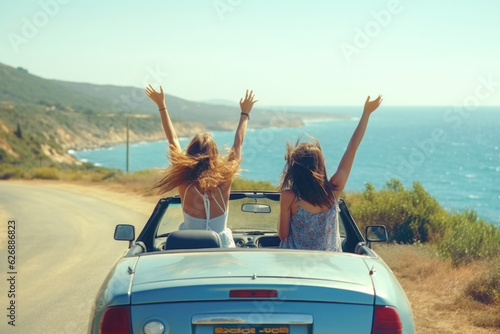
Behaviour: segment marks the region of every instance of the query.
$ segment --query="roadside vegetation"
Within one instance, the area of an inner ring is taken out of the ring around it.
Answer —
[[[0,180],[17,179],[34,180],[32,179],[47,180],[102,182],[117,183],[129,186],[131,189],[144,192],[147,195],[152,195],[151,187],[160,177],[161,173],[161,169],[153,169],[141,170],[131,173],[127,173],[117,169],[112,169],[95,166],[89,163],[83,163],[79,166],[71,165],[63,165],[53,164],[49,166],[38,166],[35,164],[28,165],[0,164]],[[277,188],[270,181],[254,181],[240,178],[236,178],[233,182],[232,189],[237,190],[274,190]]]
[[[406,189],[398,179],[388,180],[384,189],[377,190],[368,182],[363,192],[346,194],[345,199],[361,230],[367,225],[382,224],[388,228],[389,237],[393,245],[380,247],[379,253],[399,277],[421,282],[420,290],[431,289],[446,291],[444,299],[448,298],[453,285],[455,300],[449,300],[447,307],[464,310],[475,326],[500,329],[500,228],[478,217],[476,211],[449,212],[443,209],[435,199],[427,193],[419,182],[413,182],[413,189]]]
[[[424,291],[435,291],[443,296],[435,303],[436,311],[441,308],[451,310],[469,317],[469,321],[476,326],[493,329],[500,329],[500,228],[478,217],[475,211],[448,212],[427,192],[419,182],[414,182],[411,189],[406,189],[398,179],[388,180],[384,188],[377,190],[369,182],[363,192],[343,194],[345,199],[361,230],[367,225],[382,224],[388,228],[390,241],[388,245],[376,245],[375,249],[394,271],[406,290],[405,282],[411,287],[418,281],[415,299]],[[119,170],[98,167],[85,163],[79,166],[52,165],[48,166],[0,164],[0,180],[13,179],[32,179],[55,180],[82,183],[97,183],[123,187],[130,191],[146,196],[158,195],[150,187],[160,178],[161,170],[152,169],[126,173]],[[276,190],[276,186],[267,181],[254,181],[237,178],[232,185],[234,190],[262,189],[269,190]],[[427,319],[422,319],[423,324],[427,323]],[[431,333],[435,328],[427,328]]]

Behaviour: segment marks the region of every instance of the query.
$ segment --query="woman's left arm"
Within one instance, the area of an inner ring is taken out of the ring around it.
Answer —
[[[356,153],[365,133],[371,113],[377,109],[382,101],[382,97],[380,94],[375,100],[371,101],[369,96],[368,96],[364,106],[363,114],[352,136],[345,153],[344,154],[335,173],[331,178],[330,181],[335,187],[335,196],[339,197],[346,184],[349,177]]]
[[[240,160],[242,156],[242,146],[245,136],[247,126],[247,122],[250,118],[249,114],[253,106],[259,100],[255,100],[255,94],[251,91],[246,90],[245,99],[241,98],[240,101],[240,106],[241,112],[239,122],[236,131],[234,141],[229,159],[232,160]]]
[[[295,198],[295,194],[290,190],[285,190],[281,192],[280,199],[280,213],[278,227],[278,234],[281,241],[283,241],[288,237],[290,228],[291,206]]]

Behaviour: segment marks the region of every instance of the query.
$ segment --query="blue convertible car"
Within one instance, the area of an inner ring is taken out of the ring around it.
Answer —
[[[129,240],[129,249],[113,268],[98,293],[89,326],[89,333],[201,334],[232,333],[414,333],[414,322],[407,297],[391,271],[370,247],[371,242],[387,240],[385,226],[368,226],[365,235],[361,234],[344,202],[340,202],[341,214],[342,253],[321,251],[280,249],[276,229],[279,211],[279,193],[254,191],[242,192],[233,191],[231,195],[228,224],[233,233],[237,248],[221,248],[218,235],[211,231],[177,230],[182,221],[180,198],[176,196],[161,199],[139,236],[135,238],[133,225],[118,225],[115,231],[115,240]]]

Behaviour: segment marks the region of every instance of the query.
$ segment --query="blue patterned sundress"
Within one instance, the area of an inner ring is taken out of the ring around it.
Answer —
[[[286,239],[280,243],[280,248],[315,250],[320,250],[341,252],[341,242],[339,230],[339,214],[340,209],[336,198],[334,204],[330,209],[322,213],[312,213],[301,207],[300,197],[298,197],[299,203],[299,207],[297,213],[291,216],[289,234]]]

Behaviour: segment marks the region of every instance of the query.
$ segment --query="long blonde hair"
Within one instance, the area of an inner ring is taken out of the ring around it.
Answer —
[[[203,133],[195,135],[184,152],[171,147],[169,159],[171,165],[166,169],[165,174],[152,188],[157,189],[160,194],[167,192],[175,188],[184,183],[190,183],[195,182],[200,189],[205,192],[213,190],[222,183],[232,180],[235,175],[239,172],[239,166],[242,159],[230,159],[231,153],[224,155],[219,154],[217,146],[210,133]]]

